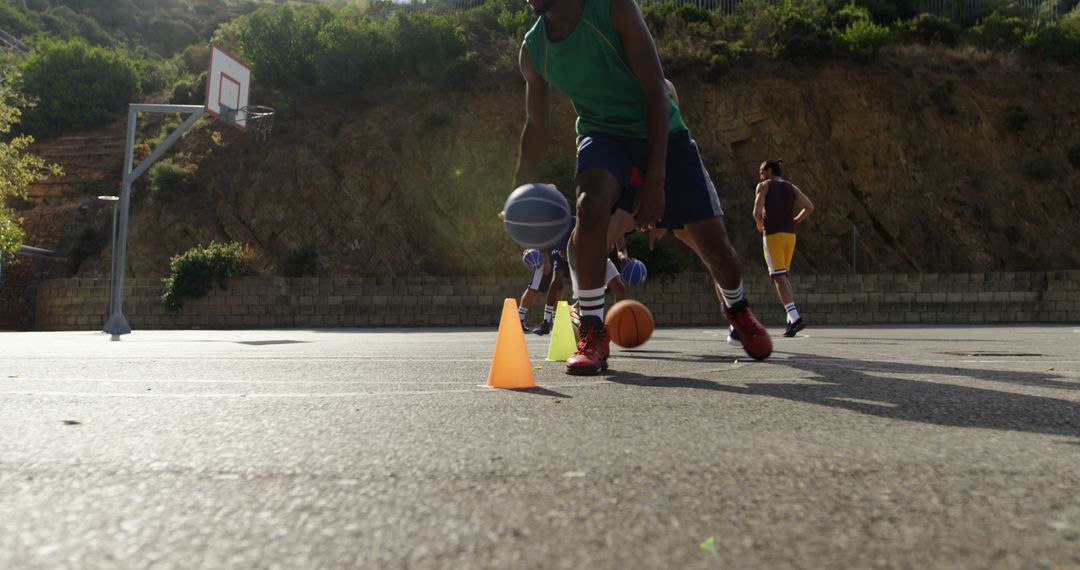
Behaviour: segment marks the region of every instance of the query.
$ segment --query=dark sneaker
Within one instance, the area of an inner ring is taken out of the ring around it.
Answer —
[[[545,335],[550,333],[552,329],[552,322],[544,320],[540,325],[530,331],[537,335]]]
[[[593,326],[583,325],[580,330],[580,340],[577,345],[578,351],[566,360],[566,373],[573,375],[596,375],[606,370],[608,366],[607,361],[610,349],[609,344],[610,340],[604,326]]]
[[[788,337],[792,337],[796,336],[796,333],[804,329],[805,325],[801,317],[795,321],[788,324],[783,336]]]
[[[737,330],[731,325],[729,325],[729,333],[726,340],[728,344],[732,346],[741,348],[743,346]]]
[[[749,307],[748,301],[744,300],[729,308],[725,305],[723,310],[726,318],[730,321],[742,343],[744,351],[751,357],[757,360],[764,360],[772,353],[772,342],[768,333],[756,318]]]

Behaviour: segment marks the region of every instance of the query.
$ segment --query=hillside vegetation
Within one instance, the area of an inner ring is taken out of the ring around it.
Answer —
[[[771,4],[749,0],[733,15],[651,2],[644,9],[668,75],[679,84],[692,129],[721,190],[734,241],[748,260],[760,256],[748,212],[757,163],[767,157],[785,157],[793,178],[819,202],[819,213],[799,245],[803,271],[846,271],[855,253],[862,271],[956,271],[1080,266],[1077,252],[1063,252],[1080,162],[1080,125],[1071,110],[1078,83],[1080,11],[1049,19],[1003,3],[965,20],[916,14],[905,4],[878,0],[849,3],[800,0]],[[417,13],[374,18],[359,4],[227,4],[239,16],[213,29],[212,38],[252,64],[257,84],[252,101],[278,109],[273,142],[263,147],[209,122],[189,136],[137,196],[130,265],[137,274],[163,274],[171,256],[197,244],[239,240],[264,254],[271,272],[302,256],[304,272],[366,275],[507,273],[518,270],[514,249],[494,217],[509,187],[523,115],[516,52],[533,19],[518,0],[495,0],[475,10],[445,14]],[[34,86],[35,73],[56,76],[91,64],[117,70],[118,111],[131,92],[181,103],[202,102],[206,41],[145,57],[146,46],[122,42],[99,44],[83,39],[37,41],[34,54],[19,61],[19,84],[27,100],[55,101],[65,85]],[[564,99],[557,98],[557,133],[543,176],[569,192],[573,167],[572,111]],[[29,132],[49,133],[91,126],[101,119],[75,123],[52,111],[26,120]],[[146,131],[140,139],[152,146],[165,131]]]

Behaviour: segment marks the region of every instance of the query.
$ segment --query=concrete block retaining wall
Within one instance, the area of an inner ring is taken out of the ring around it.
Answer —
[[[160,302],[163,286],[160,279],[127,279],[123,309],[133,329],[415,326],[497,326],[504,298],[520,298],[526,278],[520,277],[417,277],[395,278],[324,277],[310,278],[252,277],[231,280],[226,289],[213,288],[205,298],[187,301],[179,312],[169,312]],[[1080,322],[1080,271],[940,274],[792,275],[797,303],[808,324],[948,324],[1050,322]],[[38,291],[36,330],[99,330],[105,323],[108,304],[108,280],[75,278],[46,280]],[[632,296],[650,307],[659,326],[708,326],[725,322],[706,274],[690,273],[668,281],[655,279],[630,291]],[[769,279],[756,277],[746,280],[746,291],[757,315],[768,325],[782,325],[785,315]],[[530,323],[540,318],[543,303],[539,301],[530,314]]]

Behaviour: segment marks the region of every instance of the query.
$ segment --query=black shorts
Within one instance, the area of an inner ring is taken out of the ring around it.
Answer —
[[[667,228],[680,228],[688,224],[721,215],[723,211],[714,186],[701,160],[699,151],[688,130],[682,130],[669,135],[665,179],[665,211],[657,226]],[[643,178],[647,175],[647,139],[625,137],[603,133],[587,133],[578,137],[577,172],[592,168],[600,168],[612,173],[624,189],[617,207],[632,212],[634,195],[638,189],[630,186],[632,166],[637,165]]]

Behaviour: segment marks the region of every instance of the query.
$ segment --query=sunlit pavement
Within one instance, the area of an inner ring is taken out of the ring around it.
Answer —
[[[222,331],[137,331],[115,343],[99,333],[0,333],[0,568],[868,568],[1080,568],[1080,326],[810,328],[791,340],[776,335],[774,357],[760,364],[727,345],[721,329],[661,329],[640,351],[615,350],[607,376],[565,376],[561,363],[545,363],[548,337],[527,337],[539,389],[519,392],[486,388],[496,334],[488,329],[421,329]]]

